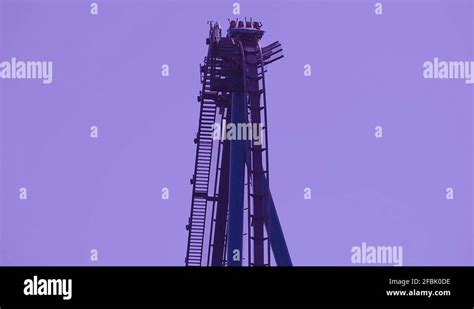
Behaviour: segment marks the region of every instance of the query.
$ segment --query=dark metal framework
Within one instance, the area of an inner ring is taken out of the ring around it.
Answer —
[[[259,42],[264,33],[259,22],[230,20],[227,36],[223,37],[219,24],[210,22],[209,37],[205,40],[209,46],[207,56],[200,67],[202,88],[198,97],[200,111],[198,131],[195,139],[196,151],[194,173],[190,183],[193,185],[191,211],[187,226],[188,234],[187,252],[185,260],[186,266],[242,266],[245,259],[248,266],[270,266],[273,260],[280,266],[292,266],[291,260],[270,190],[267,108],[265,82],[266,66],[283,57],[280,42],[275,42],[261,49]],[[244,124],[260,128],[263,133],[263,143],[257,143],[253,140],[213,139],[213,124],[220,122],[221,128],[226,124]],[[242,253],[246,249],[247,259]],[[212,213],[208,217],[208,207]],[[242,242],[246,236],[247,242]]]

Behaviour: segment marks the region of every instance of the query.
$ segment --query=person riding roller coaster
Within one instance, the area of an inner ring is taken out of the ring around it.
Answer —
[[[237,28],[247,28],[260,30],[262,26],[262,23],[260,22],[245,21],[245,25],[243,21],[239,21],[233,20],[231,21],[230,22],[230,26],[228,26],[232,29]]]

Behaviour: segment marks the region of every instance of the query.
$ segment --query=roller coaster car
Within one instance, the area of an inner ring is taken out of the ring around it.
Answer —
[[[265,33],[261,30],[262,24],[261,22],[245,21],[238,21],[236,28],[235,25],[235,21],[231,21],[229,27],[227,31],[227,36],[231,38],[241,40],[239,39],[248,40],[259,40],[262,36]]]

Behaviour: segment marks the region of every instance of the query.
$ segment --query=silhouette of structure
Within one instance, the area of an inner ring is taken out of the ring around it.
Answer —
[[[270,190],[269,179],[269,157],[265,74],[267,65],[283,57],[280,42],[275,42],[261,49],[259,42],[264,33],[261,22],[231,20],[226,36],[222,38],[222,31],[218,23],[209,22],[208,53],[200,67],[202,89],[198,97],[200,108],[198,132],[194,141],[197,146],[196,151],[194,173],[190,181],[193,187],[191,211],[187,226],[188,233],[187,252],[185,260],[186,266],[270,266],[273,260],[279,266],[292,266],[291,260]],[[237,139],[215,138],[215,125],[220,123],[221,128],[227,125],[248,125],[261,129],[260,142],[256,142],[255,138]]]

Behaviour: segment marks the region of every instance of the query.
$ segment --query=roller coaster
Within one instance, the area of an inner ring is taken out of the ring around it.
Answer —
[[[281,45],[278,41],[262,48],[259,43],[263,35],[262,22],[230,20],[226,36],[222,36],[222,30],[218,22],[209,22],[208,51],[200,70],[202,89],[197,98],[200,105],[198,130],[194,141],[196,148],[194,172],[190,182],[192,186],[191,210],[187,226],[188,236],[185,266],[270,266],[274,263],[278,266],[293,266],[270,189],[267,109],[265,79],[267,65],[283,58]],[[250,139],[243,140],[229,139],[216,139],[212,132],[216,123],[226,124],[247,124],[258,125],[262,130],[263,142],[256,143]]]

